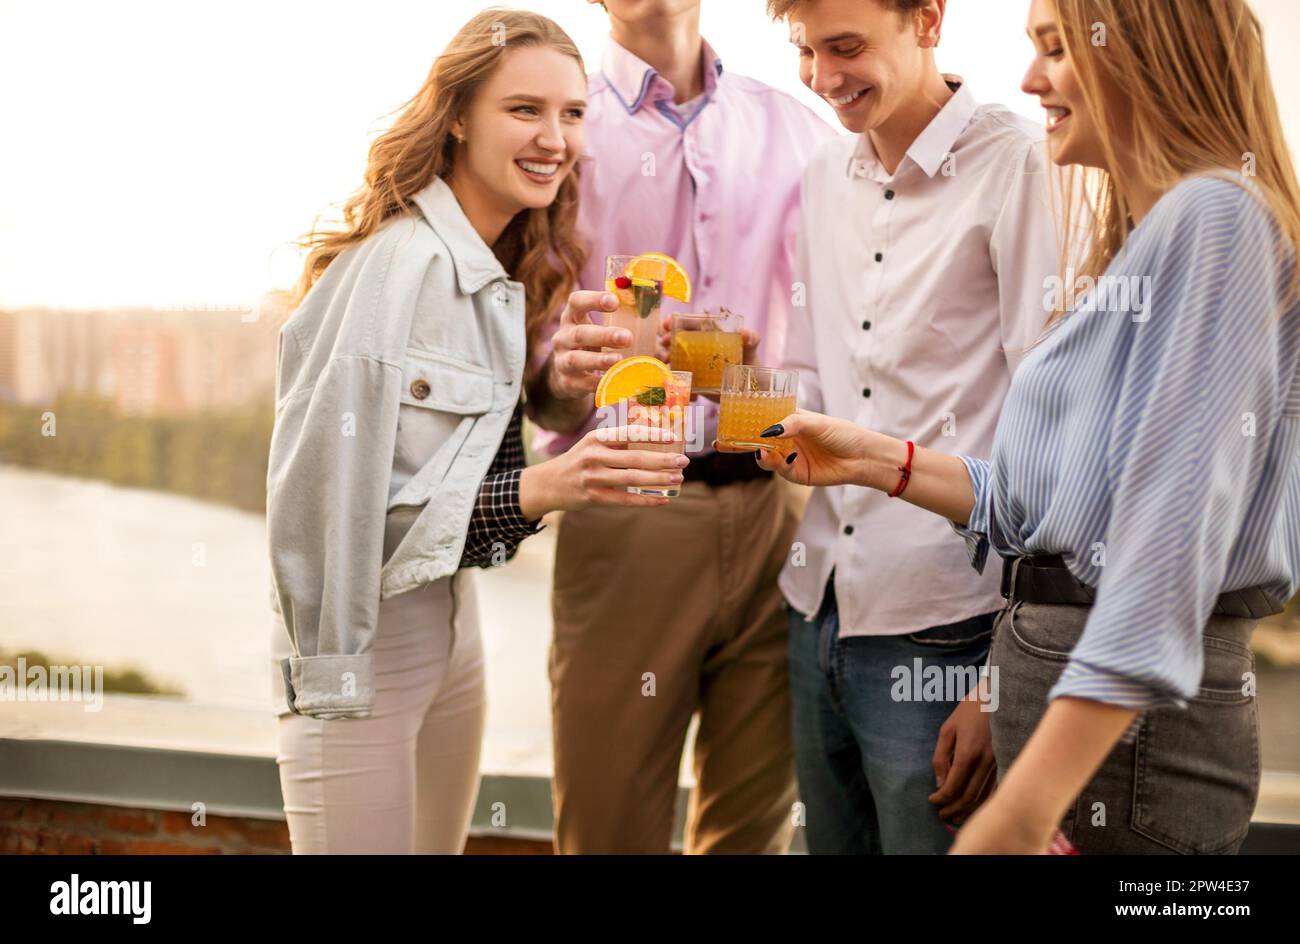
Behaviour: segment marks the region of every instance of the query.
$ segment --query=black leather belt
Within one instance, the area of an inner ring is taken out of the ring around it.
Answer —
[[[739,482],[771,477],[773,473],[759,466],[751,453],[730,453],[710,452],[702,455],[691,455],[689,463],[683,471],[684,482],[697,481],[716,487]]]
[[[1041,555],[1003,559],[1001,591],[1004,598],[1031,603],[1061,605],[1091,606],[1096,598],[1094,588],[1078,580],[1068,569],[1061,555]],[[1282,612],[1285,602],[1277,600],[1259,586],[1224,592],[1219,597],[1211,615],[1258,619]]]
[[[1002,597],[1030,603],[1048,603],[1059,606],[1091,606],[1097,595],[1096,591],[1072,574],[1060,554],[1050,554],[1037,557],[1005,558],[1002,562]],[[1213,611],[1213,616],[1234,616],[1241,619],[1259,619],[1282,612],[1287,601],[1280,601],[1260,586],[1248,586],[1242,589],[1220,594]]]

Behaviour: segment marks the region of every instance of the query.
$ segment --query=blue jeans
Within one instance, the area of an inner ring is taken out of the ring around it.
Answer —
[[[792,705],[792,736],[800,794],[804,806],[807,846],[812,854],[940,854],[946,852],[953,838],[927,798],[936,789],[932,758],[940,727],[966,692],[947,687],[941,697],[920,683],[941,672],[949,678],[948,666],[981,666],[988,652],[996,612],[904,635],[840,638],[838,612],[832,581],[816,618],[810,622],[791,607],[789,664]]]

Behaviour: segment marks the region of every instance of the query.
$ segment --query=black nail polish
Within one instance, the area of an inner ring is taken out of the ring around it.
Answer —
[[[762,450],[755,450],[753,454],[755,461],[761,464]]]
[[[784,435],[784,429],[782,424],[778,423],[762,431],[759,435],[764,438],[779,436]]]
[[[787,465],[792,464],[796,459],[798,454],[795,452],[787,456],[785,461]]]

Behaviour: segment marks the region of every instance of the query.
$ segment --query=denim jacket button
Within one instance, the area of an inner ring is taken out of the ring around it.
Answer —
[[[431,391],[430,386],[426,380],[422,379],[418,379],[411,384],[411,392],[414,397],[421,400],[425,399]]]

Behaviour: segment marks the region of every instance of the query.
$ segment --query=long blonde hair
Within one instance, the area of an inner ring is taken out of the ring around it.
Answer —
[[[1286,239],[1280,250],[1300,248],[1300,188],[1282,127],[1266,60],[1261,26],[1245,0],[1055,0],[1059,26],[1110,171],[1071,167],[1071,179],[1063,185],[1065,235],[1087,233],[1083,241],[1065,239],[1061,270],[1095,278],[1102,273],[1124,244],[1131,229],[1131,195],[1134,182],[1164,192],[1189,175],[1227,170],[1243,184],[1249,175]],[[1117,173],[1116,139],[1133,143],[1134,173]],[[1121,95],[1125,108],[1117,109],[1112,105]],[[1297,291],[1296,272],[1290,290]]]
[[[437,177],[449,178],[455,159],[455,140],[450,129],[454,121],[467,111],[474,95],[511,48],[546,45],[572,57],[585,74],[581,54],[571,39],[553,20],[531,12],[490,7],[468,20],[433,64],[425,82],[413,98],[400,107],[394,123],[371,144],[363,185],[342,207],[342,228],[314,228],[299,241],[309,251],[290,305],[296,307],[332,261],[344,251],[366,239],[396,214],[413,212],[409,200]],[[558,189],[557,198],[547,208],[523,210],[514,217],[491,249],[509,274],[524,286],[526,299],[526,335],[531,352],[546,325],[577,282],[588,252],[577,236],[580,165],[576,163]]]

